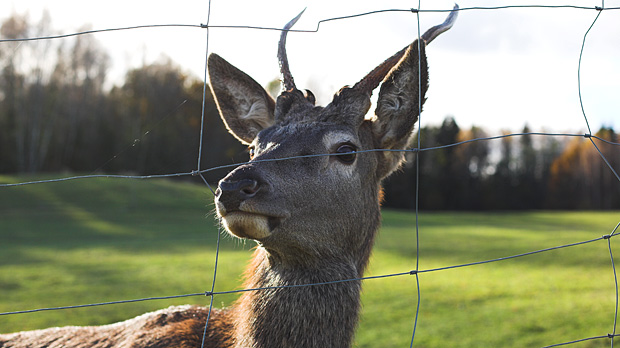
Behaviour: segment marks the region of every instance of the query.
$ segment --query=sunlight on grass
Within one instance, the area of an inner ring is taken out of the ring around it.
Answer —
[[[615,304],[614,276],[606,240],[593,243],[500,262],[420,274],[420,310],[414,347],[535,347],[612,333]],[[423,213],[420,220],[420,270],[441,268],[469,262],[488,260],[599,237],[610,232],[618,219],[618,212],[598,213],[553,212],[548,213]],[[377,342],[386,342],[381,347],[401,347],[410,345],[417,305],[417,288],[414,276],[402,276],[379,281],[371,280],[364,283],[364,312],[357,338],[358,347],[375,347]],[[415,215],[389,211],[384,213],[385,222],[371,264],[370,274],[385,274],[415,270]],[[608,339],[582,343],[580,347],[607,347]],[[618,242],[612,238],[612,245]],[[380,325],[386,329],[377,330]]]

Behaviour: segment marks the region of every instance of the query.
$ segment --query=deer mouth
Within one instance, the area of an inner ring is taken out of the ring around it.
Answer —
[[[238,211],[228,213],[226,216],[222,216],[222,222],[225,228],[232,234],[238,237],[259,240],[270,236],[275,228],[279,226],[280,222],[280,218]]]
[[[225,209],[223,205],[217,204],[217,211],[221,219],[223,225],[229,233],[240,238],[245,238],[259,240],[270,236],[274,230],[278,228],[284,216],[261,212],[251,209],[245,209],[241,206],[240,209],[230,210]]]

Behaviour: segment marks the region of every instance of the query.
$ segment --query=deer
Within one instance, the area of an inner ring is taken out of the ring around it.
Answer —
[[[281,33],[278,52],[283,88],[276,100],[255,80],[213,52],[207,62],[211,88],[222,120],[230,133],[249,148],[250,160],[234,169],[219,182],[215,194],[215,207],[219,220],[230,235],[257,243],[245,273],[244,292],[231,307],[219,309],[197,306],[175,306],[142,315],[126,321],[102,326],[70,326],[0,335],[0,347],[182,347],[243,348],[304,347],[351,347],[359,317],[361,284],[380,225],[381,181],[400,167],[404,160],[403,150],[409,147],[428,86],[428,72],[425,47],[439,35],[454,26],[458,11],[456,4],[445,21],[425,32],[421,37],[380,64],[352,87],[346,86],[339,90],[327,106],[317,106],[313,92],[297,89],[290,71],[285,46],[287,34],[302,14],[289,21]],[[381,84],[374,116],[367,117],[372,93]]]

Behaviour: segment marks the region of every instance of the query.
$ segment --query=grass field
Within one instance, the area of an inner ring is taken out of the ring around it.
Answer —
[[[0,189],[0,312],[210,291],[214,267],[217,227],[212,215],[212,196],[205,186],[159,180],[87,179]],[[537,347],[612,333],[616,295],[607,241],[597,242],[495,263],[419,274],[421,299],[415,347]],[[420,271],[507,256],[596,238],[609,233],[620,220],[620,212],[559,212],[433,213],[421,212],[420,217]],[[409,347],[417,305],[416,277],[410,275],[364,281],[363,314],[356,340],[356,347]],[[4,316],[0,316],[0,333],[52,326],[105,324],[175,304],[191,303],[209,305],[206,297],[188,298]],[[367,276],[415,270],[416,260],[415,214],[406,212],[384,211],[384,221]],[[238,289],[242,270],[250,255],[253,245],[224,236],[222,242],[215,291]],[[571,345],[571,347],[609,347],[608,338]],[[237,296],[221,294],[214,299],[217,307],[230,305]],[[611,238],[611,244],[617,260],[620,253],[619,238]],[[0,175],[0,184],[29,179]]]

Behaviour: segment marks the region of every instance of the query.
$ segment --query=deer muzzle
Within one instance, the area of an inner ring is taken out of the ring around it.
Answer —
[[[270,236],[272,232],[280,223],[280,221],[283,216],[269,209],[264,201],[264,195],[267,191],[267,185],[260,180],[247,173],[247,171],[242,170],[238,171],[234,171],[221,181],[218,186],[215,199],[217,212],[221,220],[223,225],[231,234],[241,238],[262,239]]]
[[[241,203],[255,196],[260,189],[260,186],[257,180],[251,179],[243,179],[235,181],[228,181],[224,180],[220,181],[218,188],[216,192],[217,203],[223,205],[222,213],[238,211],[240,208]]]

